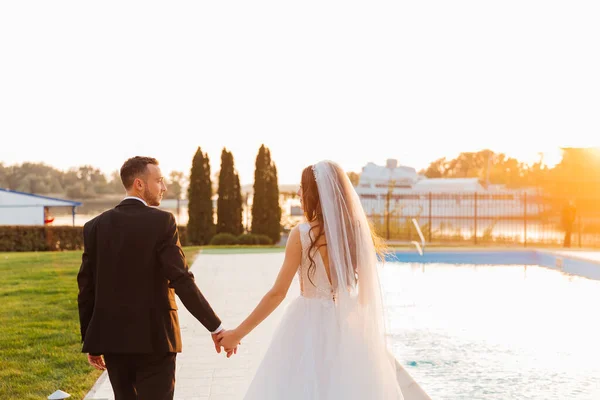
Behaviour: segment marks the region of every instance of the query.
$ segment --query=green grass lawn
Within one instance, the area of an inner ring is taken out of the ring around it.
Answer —
[[[77,287],[76,276],[81,262],[81,251],[63,252],[13,253],[0,253],[0,399],[44,399],[58,389],[71,393],[73,399],[83,399],[101,373],[88,365],[86,357],[81,351],[77,305]],[[190,264],[200,247],[185,247],[184,250]]]

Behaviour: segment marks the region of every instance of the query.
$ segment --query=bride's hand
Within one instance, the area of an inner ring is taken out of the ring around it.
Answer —
[[[232,354],[230,353],[237,354],[237,347],[240,343],[241,337],[238,332],[234,329],[235,330],[223,331],[218,334],[218,340],[220,345],[225,348],[228,354],[228,357]]]

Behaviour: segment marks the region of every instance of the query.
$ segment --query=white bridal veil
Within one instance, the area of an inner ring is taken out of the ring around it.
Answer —
[[[395,365],[387,350],[385,335],[384,312],[377,268],[377,255],[369,224],[359,198],[346,174],[339,165],[330,161],[321,161],[313,166],[320,199],[332,282],[335,292],[336,314],[340,331],[339,344],[340,357],[336,357],[331,369],[331,379],[332,387],[340,398],[391,399],[403,399],[397,382]],[[342,396],[339,388],[348,388],[347,396]],[[344,382],[335,382],[340,377],[344,377]]]

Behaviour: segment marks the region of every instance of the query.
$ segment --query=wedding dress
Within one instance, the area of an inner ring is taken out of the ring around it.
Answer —
[[[304,223],[299,226],[303,251],[298,273],[301,295],[289,304],[244,399],[252,400],[402,400],[403,396],[397,382],[395,365],[386,348],[382,306],[377,269],[377,259],[367,220],[358,197],[347,177],[335,163],[324,161],[315,165],[314,169],[324,218],[327,255],[331,280],[326,266],[319,250],[313,249],[311,255],[315,263],[314,273],[309,274],[309,248],[311,244],[311,225]]]

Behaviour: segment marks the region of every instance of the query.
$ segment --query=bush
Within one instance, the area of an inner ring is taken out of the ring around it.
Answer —
[[[74,250],[79,250],[83,248],[83,227],[59,226],[0,226],[0,251],[5,252],[47,251]]]
[[[238,241],[236,236],[232,234],[228,233],[219,233],[212,238],[210,244],[213,245],[234,245],[238,244]]]
[[[272,245],[273,243],[272,239],[268,236],[263,234],[258,234],[260,235],[256,235],[258,239],[258,244],[263,245]]]
[[[83,227],[55,226],[57,227],[46,227],[46,242],[49,250],[76,250],[83,249]]]
[[[259,244],[259,240],[258,235],[250,234],[242,234],[237,237],[238,244],[243,245],[255,245]]]
[[[238,244],[243,245],[271,245],[272,241],[270,237],[260,234],[242,234],[237,237]]]

